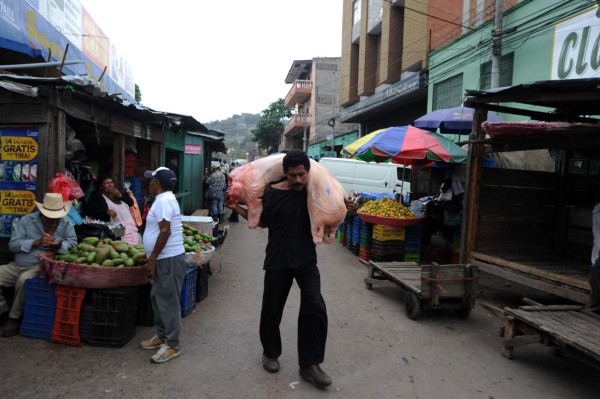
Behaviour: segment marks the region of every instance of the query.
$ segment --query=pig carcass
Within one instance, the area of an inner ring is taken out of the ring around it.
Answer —
[[[249,163],[235,169],[229,174],[227,191],[232,201],[236,203],[248,206],[248,228],[255,229],[258,225],[262,211],[262,198],[266,185],[270,182],[275,181],[284,177],[282,161],[285,154],[275,154]]]
[[[346,215],[346,209],[344,201],[345,191],[341,185],[330,172],[315,161],[311,159],[311,167],[307,184],[308,199],[308,209],[311,222],[311,229],[314,243],[331,243],[335,235],[335,231]],[[252,229],[257,228],[262,211],[262,195],[267,184],[285,177],[283,170],[282,161],[285,154],[276,154],[247,164],[234,170],[229,176],[228,194],[233,202],[248,206],[248,226]]]

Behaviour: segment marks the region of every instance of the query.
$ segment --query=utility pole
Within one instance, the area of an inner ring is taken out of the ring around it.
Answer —
[[[331,134],[331,152],[333,152],[333,157],[337,158],[337,154],[335,153],[334,142],[335,137],[334,134],[335,118],[331,117],[333,118],[329,119],[328,124],[331,128],[332,129]]]
[[[304,103],[301,107],[301,118],[303,126],[303,151],[307,153],[307,130],[306,115],[306,111]]]
[[[501,58],[502,36],[503,35],[502,28],[502,19],[504,0],[495,0],[495,4],[494,27],[492,37],[492,49],[491,84],[491,88],[495,88],[500,86],[500,62]]]

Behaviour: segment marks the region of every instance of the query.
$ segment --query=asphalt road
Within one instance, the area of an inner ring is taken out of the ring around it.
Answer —
[[[450,311],[428,313],[416,321],[405,318],[402,291],[395,286],[366,289],[363,280],[368,271],[354,255],[337,243],[318,248],[323,291],[329,314],[329,330],[326,357],[322,367],[333,378],[333,385],[325,390],[319,390],[298,378],[296,346],[296,324],[299,302],[298,287],[292,288],[281,326],[284,347],[279,374],[269,374],[262,369],[258,327],[262,287],[262,263],[266,241],[266,230],[251,230],[242,222],[231,226],[226,240],[211,260],[212,275],[209,279],[209,294],[184,321],[182,339],[182,356],[163,364],[152,364],[149,359],[153,352],[138,348],[138,342],[153,335],[151,327],[138,327],[136,336],[122,348],[74,347],[26,337],[0,338],[0,384],[3,398],[302,398],[327,397],[352,398],[422,398],[467,399],[598,398],[600,394],[599,370],[584,364],[575,358],[551,356],[543,345],[534,344],[516,348],[513,361],[500,356],[500,339],[496,333],[501,323],[478,305],[469,319],[463,320]],[[523,288],[483,276],[477,292],[480,299],[501,305],[515,303],[525,294],[541,299]]]

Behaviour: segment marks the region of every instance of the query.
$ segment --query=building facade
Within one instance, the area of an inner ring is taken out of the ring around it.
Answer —
[[[340,123],[339,117],[340,111],[338,96],[341,59],[337,57],[322,57],[309,60],[294,60],[285,81],[292,86],[284,101],[284,106],[294,110],[294,114],[284,127],[279,150],[295,148],[304,149],[310,157],[317,160],[324,156],[337,156],[343,146],[355,140],[358,136],[358,126],[352,123]]]

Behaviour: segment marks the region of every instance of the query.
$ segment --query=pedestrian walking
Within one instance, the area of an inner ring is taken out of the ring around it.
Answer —
[[[300,288],[301,300],[298,322],[298,350],[299,374],[305,380],[320,388],[324,388],[332,384],[332,379],[319,367],[324,359],[328,325],[327,310],[321,291],[321,285],[315,245],[312,239],[310,219],[307,204],[307,192],[306,187],[310,169],[310,162],[307,154],[299,150],[290,150],[283,159],[283,170],[285,174],[285,181],[269,184],[265,189],[262,201],[263,207],[259,226],[269,228],[264,267],[265,273],[260,325],[260,338],[263,348],[262,364],[265,370],[272,373],[278,372],[280,368],[279,357],[282,352],[280,329],[283,310],[294,279]],[[247,219],[249,210],[231,202],[227,197],[226,206]]]
[[[147,259],[148,274],[153,278],[151,293],[152,308],[154,313],[154,326],[156,333],[151,339],[141,342],[140,346],[145,349],[159,349],[151,358],[151,361],[157,363],[165,362],[180,355],[180,335],[182,323],[180,305],[180,294],[187,266],[183,241],[183,231],[180,208],[172,190],[177,179],[174,173],[166,167],[160,167],[154,171],[146,171],[144,176],[151,179],[149,187],[150,194],[156,196],[146,219],[146,226],[143,237],[143,244]]]

